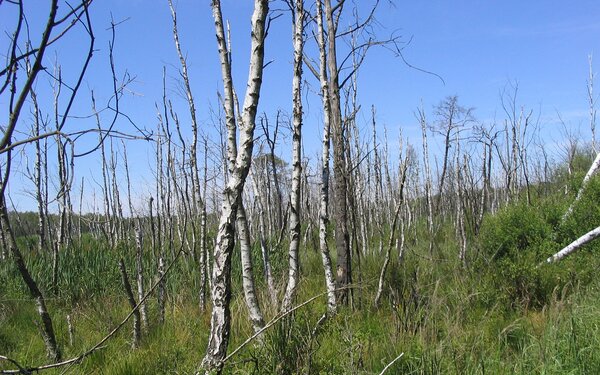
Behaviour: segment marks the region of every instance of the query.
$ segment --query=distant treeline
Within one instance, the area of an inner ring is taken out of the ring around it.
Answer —
[[[24,212],[10,211],[9,216],[16,237],[38,235],[39,221],[39,213],[30,211]],[[98,214],[90,214],[78,215],[73,212],[72,221],[74,231],[79,231],[82,233],[89,233],[94,222],[104,219],[101,215],[99,218]],[[58,228],[59,216],[56,214],[49,214],[48,219],[50,224],[50,228]]]

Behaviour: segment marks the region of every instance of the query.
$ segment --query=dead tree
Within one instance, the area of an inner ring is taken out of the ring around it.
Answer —
[[[304,38],[303,34],[305,17],[303,0],[295,0],[293,5],[290,0],[288,4],[292,13],[293,27],[294,63],[293,69],[294,71],[292,84],[293,104],[293,134],[292,138],[293,142],[292,159],[293,170],[290,203],[290,240],[288,257],[289,259],[289,267],[287,284],[282,305],[282,311],[289,311],[292,306],[299,279],[299,250],[300,236],[301,182],[302,170],[301,157],[302,123],[303,118],[302,107],[301,87],[302,75],[302,62],[304,42]]]
[[[546,260],[547,263],[550,263],[558,261],[576,251],[583,247],[583,246],[599,237],[600,237],[600,226],[590,231],[571,243],[561,250]]]
[[[600,168],[600,153],[598,153],[595,159],[583,179],[582,184],[574,200],[568,208],[562,218],[563,222],[570,216],[573,210],[574,206],[581,198],[590,180],[597,172]]]
[[[139,215],[135,214],[133,207],[131,192],[131,183],[127,155],[127,151],[124,141],[123,144],[123,153],[127,187],[127,191],[130,216],[133,220],[136,254],[135,258],[136,270],[136,279],[138,300],[142,301],[139,310],[142,327],[146,332],[148,328],[147,305],[143,300],[144,292],[143,252],[143,242],[142,221]]]
[[[47,197],[44,193],[45,189],[44,182],[47,182],[47,152],[47,148],[42,149],[42,140],[36,138],[35,145],[36,153],[35,151],[34,180],[36,188],[35,195],[37,203],[38,213],[38,250],[41,252],[47,249],[47,214],[46,216],[48,202]],[[31,96],[34,113],[34,137],[38,138],[42,134],[40,133],[42,122],[40,110],[35,91],[31,89]],[[45,144],[48,141],[43,140]]]
[[[179,37],[177,25],[177,14],[174,8],[171,0],[167,0],[171,11],[173,27],[173,36],[177,53],[180,61],[181,69],[181,77],[182,77],[191,120],[192,136],[192,140],[190,146],[190,167],[192,186],[192,212],[194,216],[202,216],[205,209],[204,199],[201,193],[197,151],[199,141],[198,136],[198,125],[196,115],[196,109],[188,72],[187,62],[182,52]],[[192,230],[192,253],[196,254],[196,220],[191,220]],[[205,261],[201,254],[200,260]],[[204,241],[201,237],[200,242]],[[202,233],[199,235],[202,237]]]
[[[261,191],[258,186],[257,177],[257,168],[253,168],[251,176],[252,185],[255,199],[255,205],[257,206],[258,224],[258,233],[263,264],[264,276],[268,288],[271,305],[275,307],[278,305],[278,294],[272,270],[270,259],[270,251],[267,242],[267,224],[265,218],[265,205],[262,201]]]
[[[272,135],[271,133],[268,118],[265,113],[260,122],[269,151],[268,156],[268,165],[265,164],[265,170],[267,191],[269,192],[268,199],[272,199],[270,191],[271,186],[271,182],[270,178],[272,174],[274,193],[274,208],[275,214],[271,214],[268,216],[270,225],[271,233],[275,233],[276,230],[283,227],[284,220],[283,216],[283,195],[281,189],[277,164],[277,158],[275,154],[275,150],[277,143],[277,136],[278,138],[281,116],[281,111],[278,111],[276,116],[275,127]],[[272,204],[267,205],[267,209],[271,211]],[[264,162],[267,163],[267,158]]]
[[[328,294],[328,305],[327,310],[329,315],[335,314],[337,306],[337,299],[335,293],[335,287],[332,266],[327,239],[329,219],[328,209],[329,203],[329,180],[330,171],[329,167],[330,159],[330,134],[331,122],[329,81],[327,73],[327,52],[325,44],[325,30],[323,24],[323,8],[321,0],[317,0],[317,37],[319,49],[319,69],[318,76],[320,81],[324,120],[323,139],[320,201],[319,228],[320,251],[324,268],[326,285]]]
[[[204,137],[204,159],[203,172],[202,195],[204,199],[201,209],[200,236],[200,255],[199,259],[200,265],[200,277],[199,300],[200,310],[204,312],[206,305],[206,289],[208,276],[209,274],[208,269],[209,259],[207,247],[207,218],[206,197],[208,178],[208,167],[207,163],[208,157],[208,140]]]
[[[212,6],[224,87],[224,104],[227,132],[227,148],[230,172],[228,182],[224,189],[220,217],[215,244],[212,278],[212,302],[211,327],[206,354],[202,362],[203,367],[207,373],[214,372],[220,373],[227,350],[231,320],[230,310],[231,288],[231,260],[235,237],[235,221],[238,207],[251,163],[257,109],[262,81],[264,62],[264,45],[266,34],[266,24],[269,5],[268,0],[255,0],[251,24],[251,52],[247,88],[242,111],[238,122],[236,117],[230,53],[225,34],[220,0],[212,0]],[[240,130],[240,147],[238,151],[236,136],[238,126]]]
[[[434,236],[433,209],[432,188],[430,164],[429,163],[429,157],[427,135],[427,122],[424,110],[421,107],[418,111],[422,133],[423,153],[425,187],[425,194],[427,209],[427,220],[429,236],[429,251],[430,255],[433,255]]]
[[[588,102],[589,106],[590,126],[592,138],[592,149],[594,153],[598,152],[597,148],[596,137],[596,99],[594,95],[594,87],[595,73],[593,72],[593,68],[592,55],[588,55],[589,71],[589,75],[587,84]]]
[[[129,280],[125,264],[122,257],[119,262],[119,269],[121,274],[124,290],[129,304],[134,313],[132,348],[134,349],[138,348],[140,343],[141,337],[141,323],[140,312],[137,305]]]
[[[374,303],[375,307],[379,306],[380,299],[383,291],[385,275],[391,259],[391,251],[394,244],[396,227],[399,220],[402,208],[404,205],[404,188],[406,180],[408,164],[409,164],[409,153],[407,152],[401,164],[401,169],[399,193],[399,198],[397,202],[394,216],[391,225],[391,229],[386,251],[386,253],[379,277],[378,287]]]
[[[333,148],[334,190],[335,204],[334,208],[335,228],[335,237],[337,257],[336,276],[336,286],[339,290],[338,299],[343,302],[349,302],[349,289],[342,289],[352,282],[352,273],[348,226],[347,187],[346,148],[345,136],[341,108],[341,100],[339,76],[339,68],[337,60],[337,43],[338,21],[345,1],[340,1],[333,7],[330,0],[324,0],[324,11],[327,40],[327,59],[330,123]]]
[[[448,171],[448,167],[451,162],[449,159],[449,154],[452,143],[457,137],[457,135],[466,124],[472,120],[471,109],[465,108],[459,105],[457,96],[450,96],[443,100],[436,108],[436,113],[438,120],[435,125],[431,127],[432,131],[443,136],[444,142],[443,161],[441,173],[439,178],[438,193],[434,209],[435,215],[440,214],[441,205],[444,194],[445,183]]]
[[[259,332],[264,326],[264,320],[262,312],[259,306],[255,288],[251,249],[250,233],[246,213],[242,199],[241,198],[237,209],[236,226],[237,235],[239,240],[240,246],[242,273],[242,283],[246,304],[248,308],[250,320],[255,332]]]
[[[80,22],[84,25],[89,37],[90,50],[79,75],[78,82],[72,87],[69,103],[73,102],[90,60],[94,39],[88,11],[89,0],[75,4],[63,15],[58,15],[58,0],[51,0],[46,23],[42,30],[40,39],[36,48],[29,38],[28,27],[25,23],[24,5],[22,1],[9,2],[17,7],[18,20],[8,49],[7,66],[0,71],[0,77],[5,77],[0,85],[0,96],[7,94],[8,98],[3,98],[2,103],[8,103],[7,112],[8,116],[0,142],[0,153],[4,158],[0,180],[0,218],[4,240],[20,274],[35,302],[41,321],[41,332],[45,343],[48,356],[51,360],[58,361],[61,356],[54,332],[51,318],[48,312],[43,294],[29,272],[17,244],[13,230],[9,219],[6,195],[11,171],[12,150],[17,147],[29,144],[42,137],[42,135],[13,142],[21,113],[40,72],[45,68],[44,58],[46,50],[49,44],[58,40],[64,33],[51,39],[53,30],[71,22],[75,23]],[[70,103],[62,113],[61,122],[57,131],[43,136],[45,138],[61,131],[62,127],[69,117]],[[19,69],[28,56],[35,56],[29,68],[25,69]],[[24,37],[26,45],[19,45]],[[24,77],[19,76],[21,72],[25,72]]]

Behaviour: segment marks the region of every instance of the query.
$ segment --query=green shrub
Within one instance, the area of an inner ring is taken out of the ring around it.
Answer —
[[[486,217],[482,226],[479,239],[479,246],[489,262],[488,267],[490,281],[493,286],[500,294],[498,298],[504,300],[503,305],[509,307],[540,308],[548,302],[555,288],[564,284],[568,279],[564,274],[564,270],[549,266],[537,267],[544,259],[555,251],[557,247],[553,240],[552,223],[556,224],[558,212],[556,205],[549,202],[544,202],[537,207],[529,206],[523,203],[505,207],[495,215]]]
[[[573,204],[573,209],[570,215],[558,226],[557,235],[557,242],[564,246],[570,243],[584,234],[600,225],[600,178],[596,177],[590,180],[585,189],[579,201]],[[592,243],[585,248],[592,250],[600,250],[600,244],[596,243]]]
[[[506,257],[513,258],[523,252],[528,252],[534,250],[541,243],[551,238],[552,228],[544,219],[537,208],[523,204],[517,204],[517,205],[505,207],[496,214],[486,216],[482,225],[479,236],[479,246],[488,259],[496,261]]]

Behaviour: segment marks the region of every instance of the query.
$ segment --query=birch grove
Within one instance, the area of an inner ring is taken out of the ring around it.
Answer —
[[[431,321],[447,298],[446,281],[467,290],[473,273],[489,284],[512,272],[518,276],[497,287],[498,295],[514,293],[518,297],[502,301],[535,309],[531,292],[556,282],[555,288],[567,288],[560,277],[541,279],[545,272],[571,272],[577,264],[562,260],[581,249],[596,250],[600,229],[594,204],[597,199],[600,162],[596,137],[594,79],[591,55],[585,102],[591,140],[580,140],[571,133],[551,150],[544,116],[522,103],[517,82],[507,82],[499,97],[497,118],[480,120],[478,111],[455,94],[413,109],[401,102],[398,110],[413,114],[408,123],[398,121],[363,91],[363,71],[370,48],[377,47],[411,69],[402,52],[409,43],[392,33],[387,40],[376,16],[382,12],[379,0],[360,5],[344,0],[256,0],[247,4],[250,30],[219,0],[210,2],[216,43],[203,49],[203,57],[219,66],[216,91],[205,101],[205,91],[215,90],[208,66],[192,58],[197,42],[187,29],[190,17],[175,0],[163,1],[171,54],[161,66],[159,92],[150,109],[127,108],[146,94],[137,93],[141,80],[120,65],[119,32],[128,20],[111,19],[104,35],[92,21],[92,1],[50,0],[41,30],[29,28],[23,0],[0,2],[0,8],[11,5],[18,16],[10,34],[6,66],[0,68],[0,104],[6,106],[0,156],[0,276],[16,275],[30,299],[18,301],[34,312],[35,335],[22,335],[44,349],[49,364],[25,364],[0,352],[0,373],[28,373],[80,364],[93,353],[120,341],[139,357],[186,321],[180,339],[193,341],[194,356],[180,354],[195,365],[176,370],[210,374],[251,371],[269,373],[370,372],[366,363],[386,372],[393,365],[413,373],[411,347],[392,361],[366,358],[375,339],[365,345],[366,332],[352,330],[357,317],[386,322],[396,346],[418,336],[430,340],[439,333]],[[506,307],[494,300],[493,310],[477,289],[442,308],[448,321],[477,309],[489,311]],[[101,56],[107,87],[95,88],[87,70],[95,54]],[[78,60],[61,57],[68,36],[79,31]],[[318,356],[329,350],[344,350],[344,367],[331,366]],[[103,322],[86,317],[88,307],[103,300]],[[80,333],[92,324],[104,335],[96,342]],[[269,100],[283,86],[286,103],[276,107]],[[20,196],[30,198],[34,212],[20,212]],[[284,23],[288,29],[283,49],[279,33]],[[76,285],[82,273],[92,286]],[[323,344],[333,337],[339,341],[333,349]],[[95,44],[100,35],[109,41],[100,48]],[[279,49],[287,53],[285,60],[274,54]],[[275,75],[285,70],[288,81]],[[495,248],[488,244],[503,236]],[[11,341],[5,348],[23,346]],[[497,337],[509,335],[506,327]]]

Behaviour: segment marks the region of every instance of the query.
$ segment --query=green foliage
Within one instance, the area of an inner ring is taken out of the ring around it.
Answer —
[[[577,238],[600,225],[600,179],[597,175],[588,182],[581,197],[578,202],[574,203],[572,212],[561,225],[558,226],[557,236],[557,240],[561,245],[565,245],[571,242]],[[599,244],[590,244],[587,248],[590,250],[596,250],[600,249]]]
[[[547,197],[535,197],[535,205],[511,204],[485,217],[479,235],[468,247],[469,263],[465,269],[459,262],[453,221],[439,219],[433,255],[429,251],[428,230],[424,219],[416,219],[414,229],[406,233],[406,252],[401,261],[393,251],[381,304],[376,310],[372,305],[383,258],[378,249],[381,235],[386,242],[388,227],[370,237],[370,253],[361,257],[360,269],[354,257],[355,282],[360,282],[360,288],[353,291],[353,308],[341,306],[337,315],[317,327],[317,322],[326,310],[325,296],[303,307],[265,332],[260,339],[246,346],[225,365],[224,374],[376,374],[401,353],[405,353],[387,373],[436,374],[508,373],[527,374],[600,373],[600,290],[598,244],[590,244],[587,249],[554,265],[540,264],[551,254],[600,223],[600,182],[595,178],[564,224],[561,219],[574,194],[565,197],[563,190]],[[28,267],[46,295],[60,345],[66,357],[76,356],[97,342],[129,313],[117,266],[118,258],[123,257],[133,279],[135,254],[133,243],[122,243],[115,247],[87,234],[59,253],[59,293],[50,295],[52,253],[37,251],[35,236],[18,238]],[[155,295],[148,301],[150,324],[140,348],[132,351],[130,322],[100,350],[71,369],[73,373],[137,374],[142,373],[192,373],[197,370],[205,350],[211,313],[198,311],[198,266],[191,256],[183,255],[168,276],[166,323],[159,325]],[[13,263],[0,262],[0,353],[27,365],[46,363],[44,344],[34,323],[39,318]],[[253,333],[241,291],[239,254],[237,248],[232,261],[233,290],[230,352]],[[296,301],[304,301],[325,291],[320,254],[307,241],[301,252],[301,280]],[[277,315],[277,306],[272,306],[265,287],[260,246],[256,242],[252,248],[259,302],[267,321]],[[272,265],[280,293],[287,273],[286,237],[278,248],[270,247]],[[148,240],[143,254],[146,288],[156,276],[156,261]],[[74,345],[68,343],[66,315],[70,313],[75,329]],[[0,362],[0,369],[12,368],[7,362]],[[46,372],[57,375],[65,368]],[[168,263],[173,253],[167,251]]]
[[[489,272],[487,276],[493,288],[499,292],[498,298],[504,301],[504,305],[514,308],[518,306],[539,308],[547,303],[555,287],[560,285],[560,275],[556,273],[549,267],[539,268],[539,264],[557,248],[552,239],[552,223],[555,219],[550,205],[529,206],[524,203],[520,203],[503,208],[494,215],[486,216],[482,225],[479,238],[479,245],[480,249],[488,261]]]
[[[513,259],[527,252],[539,252],[540,248],[551,236],[551,226],[544,219],[539,209],[522,203],[512,206],[508,206],[502,209],[496,215],[486,215],[479,234],[479,246],[483,253],[490,259],[496,261],[505,258]]]

